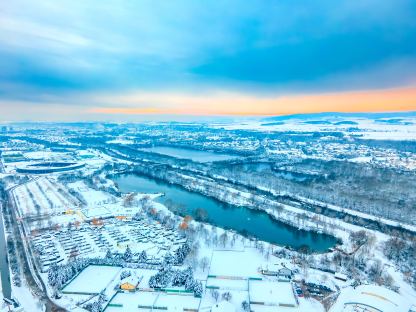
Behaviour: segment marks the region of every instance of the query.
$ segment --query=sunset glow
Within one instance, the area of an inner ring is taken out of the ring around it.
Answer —
[[[406,88],[404,89],[396,89],[338,93],[282,96],[278,97],[257,97],[239,94],[225,94],[209,97],[172,94],[142,94],[123,96],[107,97],[107,101],[120,103],[118,107],[100,107],[92,108],[89,112],[105,114],[174,114],[197,115],[275,115],[305,113],[312,113],[328,111],[347,112],[359,112],[406,111],[416,110],[416,88]],[[166,107],[156,107],[161,103]]]
[[[159,115],[209,116],[226,115],[250,116],[337,111],[344,112],[407,111],[416,109],[416,10],[413,1],[322,1],[315,3],[307,1],[253,1],[209,2],[202,5],[192,1],[138,1],[104,2],[95,0],[78,2],[64,0],[58,5],[50,0],[33,3],[25,0],[5,1],[0,12],[0,105],[2,120],[109,120],[128,115],[132,118],[141,115],[157,119]]]
[[[13,311],[42,312],[56,311],[103,312],[164,311],[225,312],[344,312],[373,309],[382,312],[416,312],[416,297],[416,0],[204,0],[0,0],[0,237],[0,312]],[[393,300],[387,307],[384,297]]]

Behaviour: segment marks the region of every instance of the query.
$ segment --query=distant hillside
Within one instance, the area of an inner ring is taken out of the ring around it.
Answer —
[[[395,112],[365,113],[354,113],[332,112],[327,112],[308,114],[297,114],[277,116],[269,117],[261,119],[266,122],[279,121],[294,119],[304,120],[311,119],[318,119],[323,118],[327,119],[334,118],[366,118],[370,119],[389,118],[403,118],[416,117],[416,111],[412,111],[408,112]]]

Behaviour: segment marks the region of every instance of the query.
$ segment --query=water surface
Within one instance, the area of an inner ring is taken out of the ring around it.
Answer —
[[[203,151],[183,148],[173,147],[158,146],[156,147],[144,148],[140,149],[143,151],[161,154],[177,158],[184,159],[189,159],[198,162],[208,162],[221,161],[233,159],[238,157],[232,155],[207,151]]]
[[[222,228],[234,230],[241,234],[254,237],[274,244],[296,248],[307,246],[313,251],[322,252],[335,245],[337,241],[334,237],[324,234],[315,233],[310,231],[300,230],[294,227],[278,221],[271,218],[267,213],[247,208],[230,205],[200,194],[188,191],[181,187],[173,185],[157,180],[142,176],[131,174],[127,174],[114,178],[122,192],[157,193],[164,193],[165,195],[156,199],[161,203],[165,205],[171,210],[180,215],[190,215],[197,219],[201,219],[206,222]]]

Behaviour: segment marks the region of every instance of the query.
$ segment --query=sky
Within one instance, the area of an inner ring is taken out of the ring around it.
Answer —
[[[43,121],[107,120],[177,118],[184,116],[261,116],[332,111],[348,112],[403,111],[416,110],[416,0],[362,0],[358,1],[284,0],[165,1],[99,0],[46,0],[32,1],[14,0],[1,2],[0,11],[0,121],[38,120]]]

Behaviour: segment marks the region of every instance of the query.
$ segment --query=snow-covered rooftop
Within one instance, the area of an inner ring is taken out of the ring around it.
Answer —
[[[374,285],[362,285],[355,288],[355,289],[351,287],[343,290],[340,295],[335,305],[332,307],[331,312],[346,312],[361,311],[360,308],[364,311],[391,312],[408,312],[412,304],[401,295],[386,288]]]

